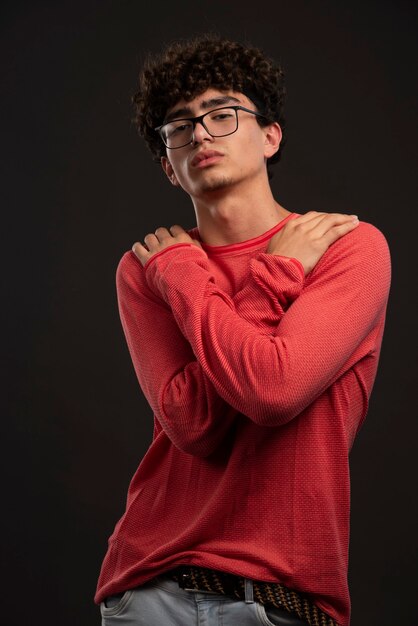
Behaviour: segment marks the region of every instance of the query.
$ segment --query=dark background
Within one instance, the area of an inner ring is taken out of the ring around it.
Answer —
[[[114,283],[117,261],[132,243],[159,225],[194,225],[193,210],[187,196],[171,187],[134,132],[130,100],[142,59],[167,41],[209,30],[258,45],[285,66],[288,89],[288,142],[272,183],[277,200],[291,211],[317,210],[351,212],[379,227],[388,238],[393,258],[393,284],[380,366],[367,420],[352,450],[352,518],[349,578],[353,603],[352,626],[412,626],[417,623],[415,598],[417,413],[415,400],[417,291],[415,274],[416,232],[416,132],[414,108],[416,93],[416,10],[412,2],[379,0],[364,2],[306,1],[152,2],[146,16],[142,1],[66,1],[58,2],[5,2],[1,9],[1,99],[3,279],[5,409],[2,422],[3,538],[1,625],[99,626],[100,618],[92,599],[108,536],[123,511],[128,484],[151,438],[151,414],[136,381],[118,317]]]

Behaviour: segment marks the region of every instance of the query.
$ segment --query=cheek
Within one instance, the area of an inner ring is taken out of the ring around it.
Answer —
[[[187,172],[187,162],[186,158],[182,159],[178,158],[178,155],[175,155],[175,156],[171,161],[172,168],[173,172],[177,179],[182,179],[185,175]]]
[[[258,169],[264,165],[265,161],[265,149],[263,141],[261,141],[259,136],[251,136],[243,143],[239,152],[239,157],[242,168],[251,169]]]
[[[185,168],[177,167],[174,171],[175,176],[180,186],[184,188],[187,184],[188,177],[187,175],[187,171]]]
[[[177,182],[177,186],[187,192],[191,190],[191,182],[186,165],[182,164],[173,164],[173,174]]]
[[[255,127],[252,131],[247,133],[242,142],[241,146],[241,150],[246,154],[251,155],[255,158],[260,154],[264,155],[265,143],[265,137],[259,128]]]

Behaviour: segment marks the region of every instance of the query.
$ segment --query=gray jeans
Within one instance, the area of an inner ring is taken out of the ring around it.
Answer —
[[[161,576],[144,585],[116,596],[111,596],[101,603],[102,626],[242,626],[306,626],[306,622],[290,615],[290,614],[274,607],[264,606],[252,600],[252,581],[247,581],[247,594],[246,601],[208,592],[185,591],[176,582],[165,576]]]

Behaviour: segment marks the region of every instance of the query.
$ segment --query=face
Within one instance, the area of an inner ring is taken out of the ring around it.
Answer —
[[[174,150],[167,149],[167,156],[162,158],[162,166],[172,184],[181,187],[194,198],[259,179],[267,181],[266,162],[279,148],[281,139],[281,128],[276,122],[262,128],[258,123],[255,115],[242,111],[238,111],[238,128],[236,132],[224,137],[211,137],[199,122],[195,127],[192,143]],[[231,91],[225,92],[214,89],[210,89],[188,102],[181,100],[173,107],[167,111],[166,118],[171,120],[198,116],[218,107],[240,105],[255,111],[256,107],[244,94]]]

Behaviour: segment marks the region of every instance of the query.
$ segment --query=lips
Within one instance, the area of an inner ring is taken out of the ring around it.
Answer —
[[[192,160],[190,164],[194,167],[198,167],[201,163],[203,166],[206,160],[208,164],[213,160],[217,160],[217,157],[221,157],[224,155],[218,151],[212,150],[205,150],[196,154]]]

